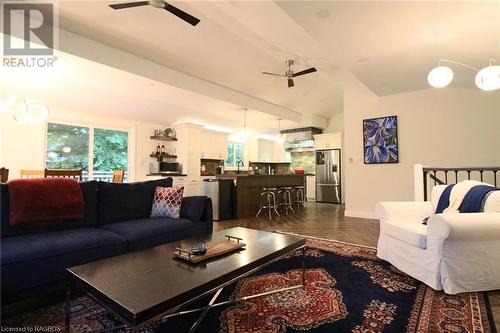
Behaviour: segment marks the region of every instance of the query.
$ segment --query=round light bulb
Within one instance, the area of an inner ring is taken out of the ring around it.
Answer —
[[[495,90],[500,89],[500,68],[499,64],[494,66],[488,66],[482,69],[476,74],[475,81],[476,86],[481,89],[485,91],[491,91]]]
[[[10,111],[15,120],[19,122],[26,122],[29,116],[28,111],[27,103],[25,101],[21,96],[17,95],[12,97],[10,101],[6,107],[6,111]]]
[[[453,72],[449,67],[443,66],[438,66],[431,70],[428,75],[428,82],[432,87],[439,88],[446,87],[452,81],[453,77]]]
[[[37,100],[29,100],[26,102],[27,106],[28,115],[27,117],[27,121],[33,123],[39,123],[43,122],[48,118],[49,112],[49,111],[47,106],[41,102]]]

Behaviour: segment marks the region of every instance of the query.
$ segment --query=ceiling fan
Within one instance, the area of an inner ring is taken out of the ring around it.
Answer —
[[[317,71],[314,67],[295,73],[291,68],[294,64],[294,60],[288,60],[287,59],[286,64],[288,66],[288,70],[286,71],[284,75],[267,72],[262,72],[262,74],[276,76],[282,77],[286,77],[288,82],[288,86],[289,88],[294,86],[294,82],[293,78],[303,75],[315,72]]]
[[[185,21],[195,27],[201,20],[189,14],[163,0],[150,0],[148,1],[140,1],[124,3],[108,5],[112,8],[116,10],[121,9],[136,7],[149,5],[156,8],[164,9],[169,12],[181,19]]]

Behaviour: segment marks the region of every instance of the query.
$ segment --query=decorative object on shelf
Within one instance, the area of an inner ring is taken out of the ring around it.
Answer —
[[[174,258],[177,258],[188,261],[192,263],[196,263],[218,256],[244,248],[247,245],[241,241],[244,239],[235,236],[225,235],[226,239],[224,240],[218,240],[203,244],[201,244],[205,246],[205,249],[199,246],[194,246],[188,249],[176,247],[176,252],[174,252]],[[205,250],[205,253],[201,254],[198,250]]]
[[[452,69],[446,66],[441,65],[442,62],[458,65],[472,70],[476,72],[475,83],[478,88],[485,91],[491,91],[500,89],[500,65],[493,65],[494,59],[489,59],[489,65],[481,69],[459,62],[452,60],[440,59],[437,67],[433,68],[428,75],[428,82],[432,87],[439,88],[445,87],[449,85],[453,79],[454,75]]]
[[[393,163],[398,163],[399,160],[397,128],[397,116],[387,116],[389,117],[384,117],[368,119],[363,120],[363,132],[364,154],[364,164],[370,164]]]
[[[167,137],[174,138],[176,137],[176,134],[175,129],[171,128],[166,128],[163,133],[163,135]]]
[[[4,102],[0,108],[0,113],[11,112],[15,120],[20,123],[41,123],[47,120],[49,113],[49,108],[45,104],[38,100],[32,99],[25,100],[22,96],[16,94],[12,96]]]
[[[163,136],[164,130],[162,129],[155,129],[154,132],[154,136]]]

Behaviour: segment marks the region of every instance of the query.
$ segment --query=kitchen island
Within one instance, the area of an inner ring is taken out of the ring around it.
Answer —
[[[292,186],[297,185],[306,186],[306,175],[287,174],[277,175],[259,175],[237,174],[235,175],[216,175],[217,179],[230,179],[235,180],[236,186],[235,211],[236,218],[242,218],[255,217],[258,210],[261,190],[259,188],[266,186]]]

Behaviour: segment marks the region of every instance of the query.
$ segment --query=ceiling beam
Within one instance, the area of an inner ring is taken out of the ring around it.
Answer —
[[[59,49],[64,52],[96,62],[141,76],[176,87],[221,100],[230,103],[272,115],[278,118],[284,119],[296,122],[301,122],[302,118],[302,114],[293,110],[281,106],[216,83],[181,72],[125,51],[117,49],[73,33],[62,29],[59,29]],[[96,80],[100,79],[96,76]]]

